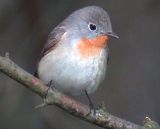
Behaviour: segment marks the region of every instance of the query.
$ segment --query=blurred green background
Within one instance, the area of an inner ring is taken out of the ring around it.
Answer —
[[[160,0],[82,0],[78,1],[72,0],[0,0],[0,54],[3,55],[8,51],[12,60],[13,60],[28,72],[33,73],[35,69],[37,59],[50,31],[61,21],[73,11],[82,7],[89,5],[98,5],[107,10],[111,18],[113,29],[119,35],[120,39],[112,39],[109,44],[110,50],[110,60],[106,78],[103,84],[99,88],[91,97],[98,106],[101,102],[105,102],[108,111],[113,114],[141,125],[144,117],[148,116],[160,123],[160,67]],[[79,129],[87,129],[91,128],[95,129],[99,128],[74,117],[54,106],[50,106],[39,110],[35,109],[34,107],[42,102],[41,98],[0,72],[0,129]],[[84,97],[80,100],[87,104],[86,98]]]

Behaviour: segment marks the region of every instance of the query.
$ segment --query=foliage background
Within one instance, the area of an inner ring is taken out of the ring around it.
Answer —
[[[159,101],[160,95],[160,45],[160,0],[87,0],[79,0],[81,1],[70,0],[0,0],[0,54],[4,55],[5,52],[9,52],[12,59],[22,67],[31,73],[35,70],[37,58],[47,38],[48,33],[61,21],[74,10],[89,5],[98,5],[107,10],[111,18],[114,31],[119,35],[120,39],[112,39],[109,44],[110,50],[110,60],[106,79],[96,92],[91,97],[98,106],[103,100],[105,103],[108,111],[115,115],[136,123],[141,124],[145,116],[148,116],[160,123],[160,105]],[[82,121],[70,115],[54,106],[44,108],[40,110],[35,109],[34,107],[42,102],[42,99],[13,80],[0,73],[0,129],[7,129],[57,129],[75,129],[100,128]],[[80,100],[87,104],[85,97],[81,97]]]

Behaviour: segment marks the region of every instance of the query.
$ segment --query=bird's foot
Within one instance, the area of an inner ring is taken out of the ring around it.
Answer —
[[[47,98],[49,94],[50,90],[52,90],[54,88],[52,79],[51,81],[48,82],[50,83],[46,84],[48,87],[45,94],[44,98],[44,102],[41,104],[36,106],[35,108],[38,109],[44,107],[48,105],[46,101]]]
[[[96,115],[96,114],[99,109],[100,108],[96,106],[92,103],[89,104],[90,109],[89,114]]]
[[[46,92],[45,98],[46,98],[49,92],[49,90],[52,90],[54,88],[53,83],[52,79],[51,82],[50,80],[48,84],[45,84],[49,87],[48,88]]]
[[[99,106],[97,107],[93,106],[95,105],[90,105],[90,110],[88,114],[86,115],[90,115],[96,117],[97,117],[101,116],[106,115],[107,112],[106,109],[104,102]]]

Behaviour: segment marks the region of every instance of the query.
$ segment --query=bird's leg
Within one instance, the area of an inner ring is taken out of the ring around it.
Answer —
[[[90,113],[92,113],[92,110],[95,116],[96,112],[97,109],[94,105],[90,97],[89,96],[87,91],[85,89],[85,93],[89,102],[90,109]]]

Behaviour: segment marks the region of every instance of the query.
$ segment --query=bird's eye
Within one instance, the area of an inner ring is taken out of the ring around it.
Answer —
[[[95,31],[97,28],[95,24],[91,23],[89,23],[88,27],[90,31]]]

